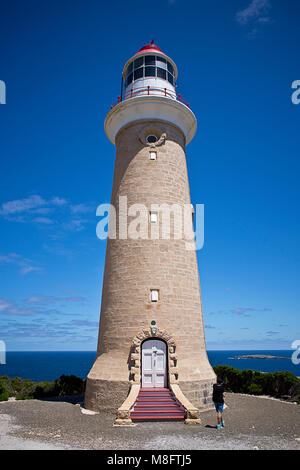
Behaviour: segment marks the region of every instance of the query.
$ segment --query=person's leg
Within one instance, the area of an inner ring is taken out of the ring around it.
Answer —
[[[220,429],[224,427],[224,423],[222,415],[223,411],[223,404],[216,404],[217,418],[217,428]]]
[[[215,406],[217,414],[217,427],[218,429],[222,428],[222,411],[221,407],[219,403],[215,403]]]

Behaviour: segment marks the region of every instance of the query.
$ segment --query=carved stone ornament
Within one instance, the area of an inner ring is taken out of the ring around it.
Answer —
[[[146,125],[142,130],[138,138],[142,144],[147,146],[151,148],[154,148],[160,146],[164,144],[167,136],[166,133],[161,133],[159,129],[158,130],[156,126],[152,126]],[[157,141],[151,143],[147,141],[147,136],[149,136],[150,135],[154,135],[157,139]]]

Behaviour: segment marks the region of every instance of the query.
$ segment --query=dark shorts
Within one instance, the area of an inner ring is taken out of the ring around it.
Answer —
[[[223,413],[224,403],[218,403],[214,402],[214,403],[216,410],[217,413]]]

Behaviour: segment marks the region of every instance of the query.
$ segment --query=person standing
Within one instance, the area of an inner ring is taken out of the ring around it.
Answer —
[[[213,396],[212,398],[216,409],[217,415],[217,429],[221,429],[224,428],[224,422],[222,414],[223,413],[224,405],[224,399],[226,395],[225,389],[224,386],[222,379],[218,378],[217,377],[217,381],[213,386]]]

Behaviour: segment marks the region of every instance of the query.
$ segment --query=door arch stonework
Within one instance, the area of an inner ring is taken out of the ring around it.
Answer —
[[[167,368],[168,378],[167,382],[170,384],[178,384],[179,382],[177,364],[176,343],[173,337],[165,330],[161,330],[157,327],[154,335],[152,330],[154,329],[150,328],[142,330],[137,336],[135,336],[132,342],[129,362],[130,382],[132,384],[141,384],[141,346],[144,341],[148,339],[161,339],[166,343],[167,347]]]

